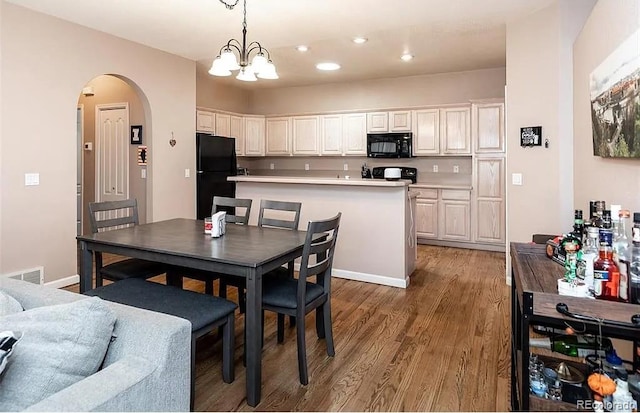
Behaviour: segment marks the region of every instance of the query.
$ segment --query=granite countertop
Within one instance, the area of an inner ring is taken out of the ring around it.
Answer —
[[[228,181],[241,182],[264,183],[299,184],[324,185],[353,186],[391,187],[405,187],[411,184],[411,181],[407,180],[388,181],[383,179],[363,179],[360,177],[340,178],[318,177],[305,177],[283,176],[259,176],[243,175],[241,176],[234,176],[228,177]]]
[[[431,183],[420,182],[408,185],[412,189],[451,189],[468,190],[472,190],[472,186],[470,184],[450,183]]]

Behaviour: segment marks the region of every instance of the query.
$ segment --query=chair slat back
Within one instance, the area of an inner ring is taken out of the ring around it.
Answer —
[[[97,202],[89,203],[88,207],[90,222],[92,233],[111,230],[120,227],[138,225],[139,222],[137,204],[137,199],[126,199],[128,200]]]
[[[221,210],[226,211],[225,220],[228,223],[233,223],[247,225],[249,220],[252,201],[251,199],[246,199],[226,197],[214,196],[212,208],[212,215]],[[245,212],[239,213],[237,208],[243,208]]]
[[[317,283],[323,286],[325,293],[330,294],[330,283],[332,265],[339,228],[341,213],[339,213],[334,217],[326,220],[314,221],[309,222],[307,229],[307,233],[300,266],[298,288],[297,292],[299,305],[304,302],[306,290],[306,282],[308,277],[317,276]],[[313,240],[319,233],[325,236],[314,242]],[[312,255],[316,255],[315,263],[310,264],[310,259]]]
[[[298,229],[300,217],[300,213],[302,204],[298,202],[276,201],[270,200],[261,200],[258,222],[258,226],[263,228],[263,226],[297,230]],[[282,211],[287,212],[289,216],[293,213],[293,219],[289,220],[272,217],[267,217],[265,213],[270,213],[267,211]]]

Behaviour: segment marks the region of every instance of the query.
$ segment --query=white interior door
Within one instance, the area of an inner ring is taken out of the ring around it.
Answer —
[[[129,116],[128,103],[120,104],[96,105],[96,202],[113,201],[128,199],[129,195]]]

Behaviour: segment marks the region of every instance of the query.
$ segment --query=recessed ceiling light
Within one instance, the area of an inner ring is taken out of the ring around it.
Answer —
[[[406,53],[402,55],[401,58],[403,61],[407,62],[413,59],[414,56],[408,53]]]
[[[356,37],[352,39],[353,42],[357,44],[362,44],[368,41],[368,39],[363,37]]]
[[[340,69],[341,66],[339,64],[331,62],[324,62],[316,65],[316,68],[320,70],[327,71],[332,71]]]
[[[296,50],[300,52],[305,52],[309,50],[308,46],[304,45],[300,45],[296,47]]]

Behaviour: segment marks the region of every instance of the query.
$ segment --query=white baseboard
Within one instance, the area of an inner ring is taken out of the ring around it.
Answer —
[[[409,284],[409,277],[405,277],[405,279],[401,279],[390,277],[366,273],[337,269],[333,268],[332,273],[333,277],[366,282],[383,285],[402,288],[407,288]],[[300,263],[294,263],[294,270],[299,271],[300,267]]]
[[[75,284],[79,283],[79,276],[80,275],[76,274],[71,276],[56,280],[49,282],[44,283],[44,285],[50,287],[58,289],[66,287]]]

